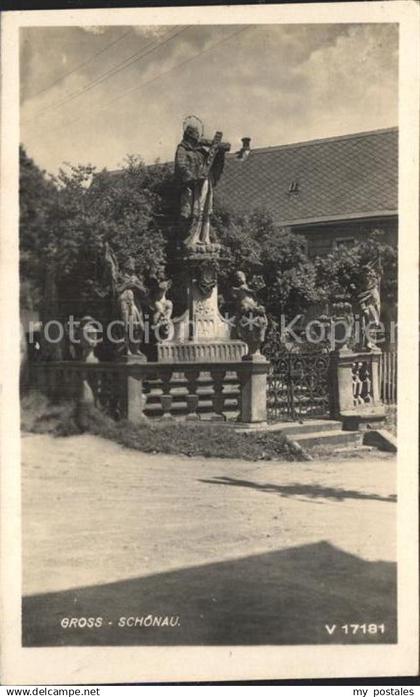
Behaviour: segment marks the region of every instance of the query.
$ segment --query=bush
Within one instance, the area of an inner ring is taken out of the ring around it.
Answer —
[[[194,422],[169,420],[149,421],[139,425],[134,425],[126,421],[115,422],[91,405],[82,411],[75,403],[65,402],[56,405],[51,403],[41,394],[33,392],[23,398],[21,404],[21,427],[23,431],[38,433],[49,433],[56,436],[67,436],[87,432],[109,439],[129,448],[149,453],[179,454],[194,457],[207,457],[234,458],[254,461],[259,460],[300,460],[307,459],[306,453],[297,447],[281,432],[263,432],[249,431],[239,432],[230,425],[207,422]]]

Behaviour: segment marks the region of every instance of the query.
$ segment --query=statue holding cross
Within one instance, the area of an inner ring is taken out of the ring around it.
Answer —
[[[212,251],[216,241],[211,229],[210,218],[213,208],[213,191],[223,171],[225,154],[230,148],[230,144],[222,142],[222,134],[219,130],[211,141],[202,138],[203,131],[199,126],[202,122],[196,117],[188,117],[184,122],[183,138],[176,151],[175,160],[175,175],[180,187],[180,217],[179,226],[185,248],[194,251]]]

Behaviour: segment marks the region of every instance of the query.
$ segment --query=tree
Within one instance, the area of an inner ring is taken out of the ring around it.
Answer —
[[[220,240],[226,248],[225,256],[226,260],[221,275],[221,281],[226,289],[229,285],[229,279],[235,270],[241,269],[245,272],[251,286],[255,277],[262,277],[265,285],[260,294],[271,320],[279,322],[282,314],[289,318],[303,312],[310,304],[319,301],[319,292],[316,286],[316,274],[314,265],[307,256],[302,238],[277,224],[269,211],[262,209],[253,211],[250,215],[239,216],[227,210],[218,209],[215,222]]]
[[[263,240],[261,256],[263,265],[266,288],[266,301],[268,312],[278,319],[283,314],[287,321],[306,311],[310,305],[319,302],[320,294],[316,284],[316,276],[314,264],[309,260],[304,247],[304,240],[288,229],[276,228]]]
[[[139,156],[128,156],[120,172],[97,171],[91,166],[65,166],[56,177],[50,177],[40,170],[21,147],[20,156],[20,219],[21,285],[28,303],[30,299],[42,309],[44,319],[52,316],[65,322],[70,314],[80,317],[88,314],[105,323],[110,317],[110,289],[103,275],[104,242],[109,242],[120,265],[130,256],[135,260],[137,273],[147,286],[152,277],[160,273],[168,263],[168,273],[174,280],[171,295],[175,303],[175,316],[184,310],[185,286],[177,276],[179,265],[175,260],[178,193],[171,166],[158,163],[146,167]],[[323,258],[309,260],[302,238],[277,224],[268,210],[256,210],[247,215],[239,215],[216,201],[212,224],[223,247],[219,276],[219,289],[225,300],[223,310],[233,313],[231,290],[234,271],[244,270],[249,284],[262,286],[260,296],[275,329],[283,316],[288,321],[319,303],[329,304],[338,297],[353,297],[360,284],[362,264],[378,258],[383,268],[382,295],[384,307],[395,308],[397,280],[397,250],[385,242],[379,231],[350,249],[340,248]]]
[[[25,150],[21,145],[20,152],[19,191],[20,215],[19,219],[20,241],[21,306],[26,309],[39,310],[42,302],[45,270],[50,260],[51,254],[51,239],[53,235],[54,225],[51,215],[55,205],[57,193],[54,183],[27,155]]]
[[[146,280],[164,266],[166,261],[166,242],[161,190],[169,178],[167,166],[145,167],[139,157],[129,156],[121,172],[113,173],[106,170],[97,173],[92,166],[68,166],[61,169],[56,177],[47,178],[21,150],[21,239],[22,279],[36,278],[39,293],[43,294],[43,282],[48,269],[50,284],[52,272],[56,283],[60,317],[64,320],[71,314],[77,315],[90,314],[104,321],[108,312],[106,296],[110,289],[105,287],[102,273],[103,243],[110,242],[120,265],[131,255],[135,260],[137,273]]]
[[[316,276],[316,282],[322,293],[323,299],[329,303],[333,302],[337,297],[355,301],[357,294],[362,282],[363,266],[371,262],[377,264],[381,271],[381,299],[386,308],[391,310],[396,308],[397,296],[398,251],[396,247],[386,242],[384,231],[376,230],[367,238],[350,247],[338,247],[325,257],[319,257],[315,260]]]

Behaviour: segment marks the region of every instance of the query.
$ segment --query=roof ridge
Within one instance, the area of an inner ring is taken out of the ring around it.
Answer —
[[[339,141],[382,134],[388,132],[398,132],[398,126],[388,127],[389,128],[378,129],[353,133],[310,140],[293,142],[294,143],[286,143],[279,145],[252,148],[250,153],[260,153],[270,151],[275,151],[283,149],[301,147],[335,141]],[[234,152],[227,155],[228,159],[237,158],[237,153]]]
[[[292,149],[331,142],[342,141],[351,139],[355,139],[384,134],[394,132],[398,132],[399,126],[394,126],[381,129],[376,129],[369,131],[365,131],[334,136],[303,141],[299,141],[292,143],[286,143],[279,145],[251,148],[250,153],[254,155],[259,153],[272,152],[289,149]],[[156,162],[143,163],[146,169],[153,166],[173,165],[173,160],[163,160]],[[238,151],[227,153],[226,160],[238,160]],[[112,174],[116,174],[122,171],[122,169],[107,170]]]

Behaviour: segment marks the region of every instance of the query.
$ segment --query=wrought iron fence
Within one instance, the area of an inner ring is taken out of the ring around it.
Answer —
[[[330,391],[329,386],[330,364],[330,357],[328,353],[317,353],[297,354],[289,353],[271,360],[271,367],[268,377],[267,402],[267,413],[269,421],[280,420],[296,420],[308,418],[329,416],[330,410]]]

